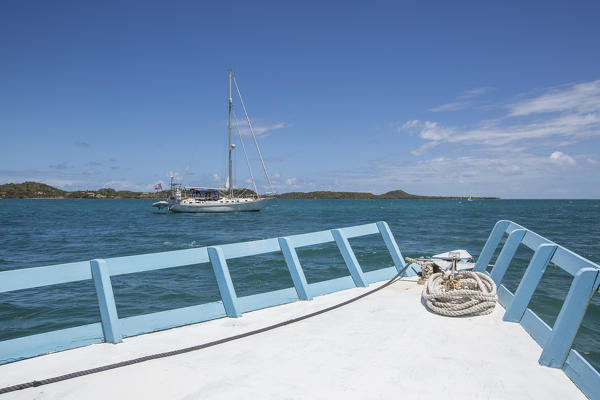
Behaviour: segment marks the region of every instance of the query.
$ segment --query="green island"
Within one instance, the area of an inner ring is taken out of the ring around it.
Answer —
[[[374,194],[367,192],[341,192],[329,191],[299,192],[293,192],[285,193],[273,196],[277,198],[296,199],[465,199],[469,196],[427,196],[410,194],[402,190],[395,190],[382,194]],[[496,197],[472,197],[472,199],[480,199],[496,200],[500,198]]]
[[[115,198],[126,198],[137,199],[150,198],[155,199],[168,197],[169,190],[150,192],[118,191],[111,188],[104,188],[96,190],[65,191],[39,182],[25,182],[23,183],[12,183],[0,185],[0,198],[83,198],[92,199]],[[284,193],[266,197],[286,199],[465,199],[465,196],[425,196],[410,194],[401,190],[396,190],[381,194],[374,194],[366,192],[339,192],[329,191],[295,192]],[[251,196],[256,193],[249,189],[234,189],[234,195],[238,196],[242,195]],[[497,197],[471,197],[475,199],[500,199]]]
[[[0,185],[0,198],[163,198],[168,195],[168,191],[150,192],[118,191],[110,188],[106,188],[95,190],[65,191],[42,183],[34,182],[25,182],[23,183],[12,183]]]

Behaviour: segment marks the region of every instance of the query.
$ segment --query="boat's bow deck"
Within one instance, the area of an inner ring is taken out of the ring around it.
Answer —
[[[538,365],[541,349],[519,324],[502,322],[503,309],[499,304],[492,315],[469,318],[451,318],[430,314],[420,302],[421,287],[414,280],[404,279],[366,298],[322,315],[267,332],[190,353],[151,361],[53,384],[11,393],[6,398],[27,399],[158,398],[162,399],[231,398],[393,398],[417,399],[421,398],[574,399],[585,397],[561,370]],[[256,329],[321,309],[363,293],[370,288],[355,288],[314,299],[251,312],[238,319],[226,318],[126,339],[122,344],[98,344],[0,366],[0,386],[5,386],[42,379],[151,354],[192,346]]]

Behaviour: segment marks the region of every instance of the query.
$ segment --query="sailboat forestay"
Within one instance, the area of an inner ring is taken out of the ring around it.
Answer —
[[[260,197],[248,158],[242,136],[239,130],[239,124],[235,124],[255,191],[251,197],[243,197],[243,191],[234,192],[233,183],[233,171],[232,152],[236,147],[232,140],[232,116],[234,117],[232,93],[232,81],[234,84],[252,137],[267,180],[273,194],[273,187],[265,166],[252,125],[245,107],[239,88],[231,70],[228,70],[228,174],[225,189],[198,187],[183,187],[181,183],[173,182],[175,177],[171,176],[169,200],[156,202],[152,205],[158,209],[167,208],[170,212],[181,213],[220,213],[227,212],[260,211],[270,199]]]

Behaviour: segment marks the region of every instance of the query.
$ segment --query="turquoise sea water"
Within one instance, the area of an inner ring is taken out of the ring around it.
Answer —
[[[260,213],[215,214],[176,214],[156,213],[151,206],[152,200],[91,200],[77,199],[37,200],[5,199],[0,201],[0,270],[6,270],[101,258],[148,253],[268,238],[381,221],[388,221],[404,256],[430,255],[463,247],[477,257],[496,220],[510,219],[572,250],[596,263],[600,263],[600,200],[511,200],[489,201],[421,200],[273,200]],[[73,283],[0,294],[0,340],[100,321],[92,281]],[[119,316],[124,317],[198,304],[220,299],[210,264],[190,266],[121,276],[112,278]],[[293,286],[281,254],[271,254],[229,261],[230,269],[238,296]],[[572,278],[557,267],[549,266],[530,307],[552,326]],[[302,249],[298,252],[310,283],[348,274],[342,259],[334,243]],[[595,295],[576,340],[575,346],[600,371],[600,295]],[[390,266],[392,262],[380,238],[374,237],[350,240],[365,271]],[[530,250],[521,249],[507,274],[506,284],[513,292],[526,266],[525,257],[532,255]]]

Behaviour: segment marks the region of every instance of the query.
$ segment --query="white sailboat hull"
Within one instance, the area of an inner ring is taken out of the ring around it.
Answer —
[[[188,204],[176,203],[169,206],[170,211],[178,213],[216,213],[235,212],[258,211],[262,209],[270,199],[260,199],[251,201],[237,202],[234,201],[230,202],[218,201],[211,202],[209,201],[196,204]]]

